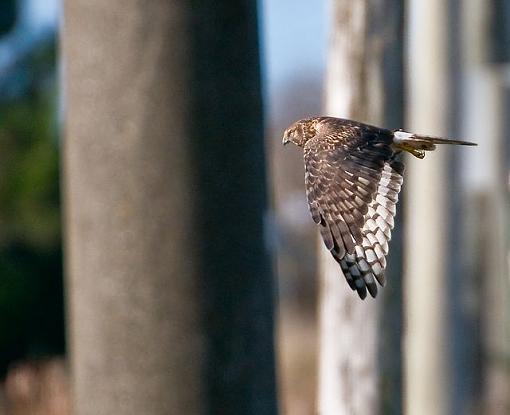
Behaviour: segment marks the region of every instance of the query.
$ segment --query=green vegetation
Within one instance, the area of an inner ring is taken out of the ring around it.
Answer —
[[[31,54],[20,62],[8,76],[9,82],[19,82],[22,86],[21,92],[9,100],[0,103],[0,370],[2,374],[11,361],[23,358],[63,352],[64,343],[62,284],[62,267],[59,188],[59,145],[56,122],[55,46],[53,40],[39,46]]]

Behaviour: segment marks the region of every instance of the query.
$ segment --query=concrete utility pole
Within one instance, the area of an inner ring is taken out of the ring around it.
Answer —
[[[148,414],[276,414],[272,313],[273,295],[270,265],[263,238],[263,217],[265,210],[265,178],[256,9],[256,1],[219,1],[184,2],[172,0],[139,1],[65,0],[62,38],[64,61],[63,87],[66,107],[64,149],[64,187],[69,343],[75,415]]]
[[[478,142],[477,152],[466,152],[464,160],[465,182],[467,196],[465,201],[471,205],[471,215],[466,222],[469,237],[466,243],[466,256],[469,262],[468,276],[476,282],[469,306],[478,314],[479,331],[476,344],[479,348],[472,358],[478,365],[479,372],[476,385],[472,388],[476,393],[466,399],[470,405],[463,412],[471,414],[497,415],[510,413],[510,287],[509,256],[510,236],[508,231],[510,202],[509,187],[508,105],[510,47],[508,42],[510,10],[506,1],[494,1],[474,0],[467,3],[462,9],[462,22],[463,90],[462,123],[463,135]]]
[[[438,151],[427,155],[426,161],[407,158],[405,222],[405,269],[404,292],[406,330],[405,337],[405,404],[404,413],[412,415],[427,414],[450,415],[452,391],[448,355],[449,340],[447,299],[449,286],[447,273],[449,217],[448,200],[448,148],[442,148]],[[422,1],[410,0],[406,22],[409,41],[407,50],[408,120],[407,128],[414,132],[440,136],[448,136],[449,117],[448,38],[448,2],[441,0]]]
[[[326,90],[326,113],[333,116],[349,118],[398,129],[396,123],[401,122],[401,38],[400,34],[402,5],[400,0],[335,0],[333,4],[333,18]],[[381,372],[379,351],[384,340],[380,333],[385,289],[381,291],[377,300],[367,299],[363,301],[349,289],[338,265],[320,242],[321,285],[320,290],[320,345],[318,409],[321,415],[355,414],[360,415],[381,413],[384,405],[393,413],[399,413],[400,390],[397,386],[393,391],[390,404],[382,404],[386,397],[381,394]],[[400,332],[397,327],[394,343],[397,348],[393,351],[398,357]],[[390,374],[392,384],[399,384],[399,375]],[[399,284],[388,274],[389,284]],[[397,358],[395,363],[395,367],[400,367]]]

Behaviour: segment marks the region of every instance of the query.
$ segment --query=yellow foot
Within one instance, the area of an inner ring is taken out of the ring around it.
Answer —
[[[425,156],[425,151],[420,149],[418,149],[406,143],[398,143],[400,144],[395,144],[395,147],[400,150],[408,152],[414,156],[422,160]]]

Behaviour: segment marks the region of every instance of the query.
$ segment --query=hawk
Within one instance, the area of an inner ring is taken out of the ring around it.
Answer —
[[[421,160],[425,155],[425,151],[433,151],[437,144],[476,145],[470,142],[414,134],[399,130],[393,131],[350,120],[330,117],[314,117],[296,121],[283,134],[283,144],[292,143],[303,149],[304,157],[306,194],[312,218],[319,227],[324,244],[338,263],[351,289],[356,290],[360,298],[364,299],[368,292],[375,298],[378,290],[377,282],[383,287],[385,283],[384,274],[398,198],[403,180],[404,165],[398,160],[398,154],[405,150]]]

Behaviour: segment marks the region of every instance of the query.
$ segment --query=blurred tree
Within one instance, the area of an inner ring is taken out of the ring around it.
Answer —
[[[0,9],[0,36],[2,36],[9,32],[14,26],[16,22],[17,14],[17,0],[3,0]]]
[[[55,39],[49,38],[46,42],[40,43],[11,68],[10,84],[17,83],[23,85],[16,97],[8,100],[1,94],[0,113],[0,223],[0,372],[4,373],[7,367],[13,360],[63,352],[64,346],[63,308],[59,208],[58,145],[55,124]],[[0,91],[4,91],[5,82],[0,82]]]
[[[337,264],[320,241],[322,282],[320,295],[321,345],[319,376],[319,413],[323,415],[388,413],[397,414],[401,412],[400,348],[401,323],[400,262],[400,233],[394,233],[388,271],[388,287],[382,290],[377,300],[368,299],[362,302],[348,287]],[[333,29],[326,88],[326,113],[336,116],[354,119],[397,129],[402,122],[402,2],[398,0],[335,0],[333,12]]]
[[[276,412],[272,311],[273,295],[270,265],[264,243],[265,184],[257,28],[256,2],[231,0],[191,2],[157,0],[150,2],[136,1],[69,0],[65,2],[65,24],[62,38],[67,70],[65,83],[67,110],[64,164],[69,298],[70,344],[76,414],[272,414]]]

